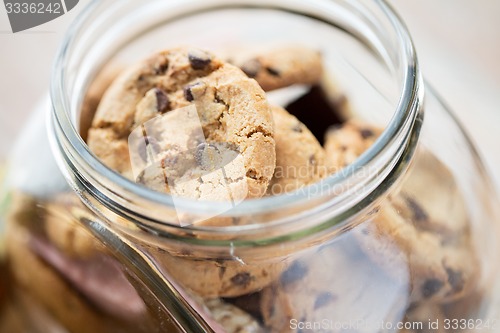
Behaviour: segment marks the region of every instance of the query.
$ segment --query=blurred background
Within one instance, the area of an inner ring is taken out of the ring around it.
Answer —
[[[498,185],[500,184],[500,131],[497,126],[500,122],[500,38],[498,34],[500,30],[500,0],[388,0],[406,23],[414,39],[425,77],[436,89],[456,114],[478,147]],[[80,0],[79,4],[67,14],[51,22],[24,32],[12,35],[4,6],[0,10],[0,160],[4,159],[29,113],[48,90],[51,66],[60,41],[74,18],[90,0]]]

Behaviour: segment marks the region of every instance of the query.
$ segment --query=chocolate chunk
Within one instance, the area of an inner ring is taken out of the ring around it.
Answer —
[[[202,82],[198,82],[185,86],[183,90],[185,99],[190,102],[191,102],[194,100],[194,96],[192,90],[193,87],[199,86],[203,84]]]
[[[448,275],[448,281],[452,287],[454,291],[459,292],[463,290],[465,282],[463,276],[462,272],[453,270],[454,269],[446,268],[446,271]]]
[[[222,160],[221,154],[218,148],[212,144],[206,143],[202,143],[197,146],[195,154],[195,158],[198,165],[204,169],[212,170],[219,166]]]
[[[423,285],[421,289],[422,294],[425,298],[429,298],[437,293],[444,286],[444,282],[440,280],[436,279],[428,279]]]
[[[184,96],[187,101],[192,102],[194,100],[194,96],[192,94],[191,87],[193,86],[185,86],[183,92],[184,90]]]
[[[165,74],[168,69],[168,62],[163,62],[165,63],[158,64],[154,69],[154,74],[157,75]]]
[[[201,70],[206,68],[211,62],[211,56],[207,53],[203,51],[199,50],[190,50],[188,54],[188,57],[191,67],[196,70]]]
[[[246,174],[246,177],[253,179],[258,179],[256,170],[252,169],[249,169]]]
[[[363,139],[367,139],[374,136],[375,134],[372,129],[363,128],[365,129],[361,129],[360,134]]]
[[[249,77],[251,78],[255,78],[258,74],[261,69],[262,65],[258,59],[251,59],[246,62],[240,67],[245,74]]]
[[[305,276],[308,272],[308,267],[304,264],[298,261],[295,261],[281,276],[281,281],[285,286],[298,281],[305,277]]]
[[[418,222],[425,221],[429,219],[428,215],[425,211],[413,198],[406,196],[404,198],[408,206],[411,210],[413,214],[413,218]]]
[[[250,273],[246,272],[241,272],[243,273],[238,273],[238,274],[234,276],[230,279],[232,283],[238,286],[242,286],[245,287],[250,283],[252,279],[252,275]]]
[[[335,298],[332,294],[328,292],[323,292],[325,293],[320,293],[316,299],[314,305],[314,310],[316,310],[322,307],[335,300]]]
[[[155,88],[155,93],[157,101],[157,111],[159,112],[163,112],[169,105],[169,100],[167,94],[162,90],[158,88]]]
[[[277,70],[270,67],[266,67],[266,70],[270,75],[278,77],[280,76],[280,72]]]

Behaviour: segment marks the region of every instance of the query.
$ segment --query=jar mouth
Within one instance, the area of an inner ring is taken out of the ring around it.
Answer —
[[[337,207],[337,213],[344,211],[372,193],[394,169],[404,152],[405,142],[409,142],[411,132],[419,114],[419,107],[424,94],[415,51],[408,31],[398,16],[384,0],[372,0],[373,4],[384,16],[397,39],[399,63],[398,68],[398,75],[400,79],[400,97],[393,115],[385,129],[373,145],[351,164],[340,172],[335,173],[320,182],[310,185],[303,191],[299,190],[291,193],[242,201],[222,215],[239,216],[267,213],[305,204],[317,203],[313,211],[320,211],[325,207]],[[65,87],[67,72],[66,66],[71,49],[77,47],[76,37],[94,16],[99,8],[99,1],[93,1],[76,20],[64,39],[53,69],[51,82],[52,116],[52,124],[57,140],[57,145],[54,149],[59,161],[66,169],[70,166],[71,174],[76,173],[79,181],[86,183],[85,187],[97,197],[99,201],[116,212],[126,212],[128,216],[135,220],[147,220],[175,227],[166,221],[162,221],[157,215],[151,216],[142,208],[145,204],[156,209],[171,208],[188,212],[194,209],[201,215],[213,215],[223,211],[226,203],[193,200],[188,198],[175,198],[175,203],[171,195],[154,191],[136,183],[126,178],[105,166],[89,149],[87,145],[81,137],[69,110],[73,107]],[[271,6],[264,1],[223,1],[200,5],[205,11],[234,6],[262,8]],[[250,231],[263,227],[261,223],[252,225],[221,227],[197,226],[182,227],[191,229],[218,232]],[[272,8],[287,11],[294,7],[297,1],[276,1]],[[318,20],[327,20],[317,11],[307,15]],[[360,170],[372,170],[367,174],[360,178]],[[337,193],[335,189],[347,189]],[[68,178],[76,178],[73,174]]]

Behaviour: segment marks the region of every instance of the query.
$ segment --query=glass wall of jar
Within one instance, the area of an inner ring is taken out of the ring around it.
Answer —
[[[428,86],[424,87],[413,45],[404,25],[383,1],[292,1],[286,0],[142,1],[128,0],[117,2],[93,2],[74,25],[63,44],[54,69],[50,101],[40,106],[18,141],[9,163],[2,194],[3,237],[2,274],[0,281],[0,329],[11,332],[172,332],[298,332],[302,331],[403,332],[471,331],[482,324],[485,331],[495,331],[490,311],[498,259],[498,218],[495,194],[477,154],[459,125]],[[322,142],[324,131],[331,125],[342,126],[324,141],[334,173],[321,181],[292,193],[239,202],[228,209],[226,204],[178,198],[152,191],[119,175],[104,165],[87,147],[85,140],[97,103],[117,72],[159,50],[186,44],[208,49],[224,57],[241,48],[294,44],[321,51],[325,76],[317,86],[293,86],[266,94],[271,103],[300,110],[299,118]],[[363,147],[348,152],[337,140],[351,131],[359,133]]]

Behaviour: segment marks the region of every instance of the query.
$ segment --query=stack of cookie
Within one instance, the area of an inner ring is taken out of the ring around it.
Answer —
[[[326,86],[321,53],[301,46],[287,46],[251,55],[239,54],[226,61],[200,49],[181,48],[164,51],[95,84],[86,100],[82,132],[90,148],[107,166],[126,177],[154,190],[198,200],[219,201],[252,199],[302,190],[350,164],[375,142],[383,129],[356,120],[348,109],[346,99]],[[454,304],[477,294],[478,265],[470,240],[468,221],[461,195],[448,169],[433,155],[421,149],[402,187],[391,192],[383,202],[375,205],[342,241],[335,241],[286,259],[239,258],[223,253],[217,258],[193,250],[169,251],[167,247],[144,246],[160,269],[180,283],[227,332],[303,332],[292,320],[315,323],[330,318],[342,320],[370,314],[371,309],[360,309],[361,294],[376,297],[369,289],[377,277],[389,285],[395,280],[407,286],[398,298],[391,319],[419,321],[453,315]],[[50,311],[74,332],[86,332],[81,323],[92,323],[92,327],[119,327],[119,331],[128,331],[136,318],[143,323],[135,331],[162,331],[161,327],[152,328],[155,322],[126,279],[117,278],[109,288],[119,293],[127,291],[130,304],[119,311],[113,308],[113,299],[100,295],[62,266],[52,268],[46,244],[36,242],[27,247],[10,246],[11,265],[17,278],[49,307]],[[38,224],[19,223],[19,216],[11,218],[11,233],[25,236],[26,230],[36,229],[48,243],[64,257],[77,258],[79,264],[98,261],[117,276],[112,256],[74,221],[75,212],[84,210],[78,202],[62,197],[47,204]],[[275,105],[269,102],[270,91],[286,88],[293,85],[309,86],[308,92],[285,105]],[[71,300],[73,311],[70,315],[64,301],[52,302],[45,291],[28,286],[30,273],[50,282],[60,297]],[[201,225],[220,226],[251,223],[251,219],[225,219],[216,217],[194,223]],[[24,269],[20,255],[31,259],[36,272]],[[100,276],[89,274],[87,278],[103,284]],[[435,190],[429,194],[425,184],[432,184]]]

